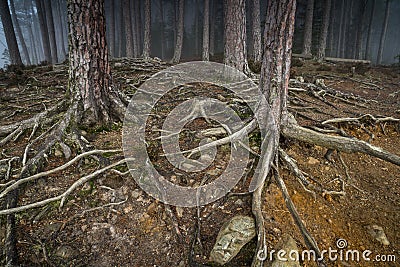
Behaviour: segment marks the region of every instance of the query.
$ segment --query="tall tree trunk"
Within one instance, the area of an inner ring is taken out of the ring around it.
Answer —
[[[45,17],[44,8],[41,0],[35,0],[36,6],[39,22],[41,35],[43,48],[44,55],[45,59],[48,63],[52,63],[52,56],[51,52],[50,43],[48,32],[47,22]]]
[[[7,0],[0,0],[0,14],[4,32],[9,53],[10,57],[11,64],[16,65],[23,65],[18,47],[17,40],[15,34],[11,16],[10,11]]]
[[[69,38],[69,88],[72,95],[76,95],[79,105],[80,117],[76,118],[78,123],[87,126],[92,126],[104,124],[108,124],[111,120],[110,112],[111,108],[110,98],[111,92],[111,77],[106,40],[104,9],[104,0],[68,0]]]
[[[164,15],[164,10],[163,1],[160,1],[160,15],[159,19],[160,31],[160,36],[161,42],[160,40],[161,52],[161,57],[164,61],[165,57],[165,44],[166,38],[165,38]]]
[[[23,35],[22,32],[18,19],[15,9],[14,0],[10,0],[10,5],[12,18],[14,26],[15,29],[20,43],[21,45],[23,54],[27,65],[31,65],[31,62],[27,46]]]
[[[131,58],[134,57],[134,50],[133,41],[132,28],[130,6],[130,0],[123,0],[123,10],[124,26],[125,32],[126,52],[126,56]]]
[[[245,0],[225,0],[224,3],[224,64],[235,68],[243,72],[247,75],[251,73],[249,69],[247,60],[246,33],[246,21]]]
[[[372,0],[372,4],[370,18],[369,18],[367,35],[366,42],[365,55],[365,59],[369,59],[371,54],[370,48],[371,46],[372,27],[372,26],[376,2],[376,0]]]
[[[43,44],[42,37],[40,29],[40,25],[38,17],[38,14],[34,12],[33,4],[31,2],[30,9],[30,14],[32,14],[33,27],[34,35],[38,53],[38,63],[39,63],[46,60],[45,58]]]
[[[183,43],[184,25],[184,0],[177,0],[175,1],[179,1],[178,13],[177,30],[175,46],[174,54],[172,60],[173,63],[177,63],[180,62]]]
[[[59,56],[59,60],[65,59],[66,53],[65,41],[63,31],[66,26],[64,23],[63,17],[62,14],[61,4],[58,0],[56,3],[55,13],[56,15],[56,21],[57,21],[56,25],[58,25],[58,31],[55,31],[58,33],[60,46],[57,47],[61,48],[58,50],[62,53]]]
[[[141,5],[142,1],[134,1],[133,7],[134,5],[134,16],[133,20],[135,21],[134,36],[137,48],[136,52],[138,57],[140,55],[140,51],[142,51],[141,45],[142,47],[141,41],[142,31],[142,27],[141,29],[142,22]]]
[[[124,14],[123,1],[124,0],[120,0],[119,3],[119,12],[117,12],[117,19],[119,19],[119,24],[117,28],[118,32],[119,48],[118,52],[118,56],[121,57],[124,55],[124,49],[123,51],[124,46],[123,39],[125,39],[127,37],[124,38],[124,16],[121,14]]]
[[[357,33],[356,46],[355,51],[357,60],[358,59],[362,59],[363,57],[362,49],[363,31],[364,22],[366,9],[367,1],[369,0],[362,0],[360,3],[360,7],[358,20],[357,21],[358,25],[357,26]]]
[[[390,4],[390,0],[386,0],[386,5],[384,18],[381,32],[380,39],[379,47],[377,57],[377,64],[381,64],[382,63],[383,53],[385,42],[388,24],[389,18]]]
[[[340,44],[339,57],[344,58],[345,51],[345,47],[346,43],[345,44],[346,36],[347,22],[346,15],[347,17],[347,12],[345,8],[346,4],[347,4],[347,0],[343,0],[342,2],[341,13],[340,33]]]
[[[335,17],[335,13],[337,5],[337,1],[335,0],[331,3],[331,8],[329,24],[329,56],[333,57],[334,56],[334,52],[335,46],[334,47],[335,29],[335,21],[336,23]]]
[[[313,20],[314,4],[314,0],[308,0],[307,3],[307,7],[305,23],[304,29],[303,42],[302,54],[307,55],[307,56],[311,55],[312,35]]]
[[[130,0],[130,4],[131,24],[131,31],[132,35],[133,51],[134,57],[138,57],[139,56],[139,52],[137,40],[137,34],[138,34],[136,30],[136,19],[135,19],[137,16],[134,2],[137,2],[134,0]]]
[[[329,22],[331,6],[331,0],[325,0],[325,4],[324,8],[322,25],[319,40],[317,56],[318,59],[321,59],[325,57],[326,44],[328,32]]]
[[[209,34],[210,22],[209,10],[210,6],[210,0],[204,0],[204,11],[203,16],[204,14],[203,21],[203,39],[202,56],[202,60],[205,61],[209,61],[209,46],[210,38]]]
[[[110,55],[111,57],[115,57],[115,2],[114,0],[110,0],[110,21],[109,26],[110,24],[109,35],[109,47]]]
[[[52,63],[57,63],[58,61],[58,56],[56,40],[54,22],[51,1],[45,0],[44,1],[44,5],[47,23],[48,28],[48,32],[50,43],[51,52],[52,58]]]
[[[150,57],[151,41],[151,0],[145,0],[145,7],[144,5],[145,11],[145,20],[144,31],[143,50],[143,57],[146,59]]]
[[[261,62],[261,34],[260,13],[260,0],[252,0],[252,26],[251,30],[252,34],[252,60],[255,62]]]

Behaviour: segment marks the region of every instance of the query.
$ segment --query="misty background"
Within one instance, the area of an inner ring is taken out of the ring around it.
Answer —
[[[344,58],[354,58],[352,48],[358,27],[361,27],[362,35],[361,54],[365,55],[368,27],[371,20],[371,32],[370,51],[364,58],[376,63],[377,56],[385,14],[386,1],[390,1],[387,31],[384,42],[382,64],[399,63],[400,45],[400,1],[396,0],[332,0],[331,20],[329,28],[326,55],[332,57],[338,57],[337,45],[339,33],[342,4],[345,8],[344,19],[347,19],[346,36],[346,50]],[[151,0],[151,56],[160,58],[164,60],[170,60],[173,55],[176,34],[177,0]],[[37,3],[44,0],[13,0],[16,16],[24,38],[32,64],[39,64],[45,60],[38,19]],[[204,4],[202,0],[186,0],[184,11],[184,30],[182,60],[201,60],[202,42],[203,14]],[[124,20],[122,19],[123,7],[122,0],[106,0],[105,5],[108,43],[110,43],[110,20],[114,20],[115,28],[114,37],[115,48],[112,57],[121,57],[126,56],[125,31]],[[67,5],[65,0],[52,0],[52,10],[58,54],[57,62],[63,62],[66,58],[68,46],[67,29]],[[211,0],[210,33],[213,37],[213,55],[217,56],[223,54],[223,1]],[[138,43],[138,51],[142,51],[143,43],[144,17],[144,1],[131,1],[131,14],[135,14],[131,19]],[[301,53],[306,12],[307,0],[297,0],[296,24],[293,48],[293,53]],[[313,20],[312,51],[316,50],[321,26],[325,0],[315,0]],[[0,34],[0,68],[10,63],[4,32],[3,25],[1,23]],[[267,0],[260,0],[262,29],[265,21]],[[251,37],[250,30],[250,1],[246,1],[248,37],[249,42]],[[21,40],[17,37],[19,48],[23,62],[28,63],[21,48]],[[362,1],[366,4],[362,23],[360,26],[361,6]]]

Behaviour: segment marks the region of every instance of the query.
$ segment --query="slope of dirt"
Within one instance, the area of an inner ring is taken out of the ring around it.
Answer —
[[[225,221],[238,214],[251,216],[251,194],[231,194],[200,209],[170,207],[158,202],[141,190],[130,175],[121,175],[114,172],[106,172],[76,190],[62,209],[58,209],[59,202],[17,214],[17,247],[21,266],[187,266],[196,222],[201,222],[199,241],[194,247],[193,259],[200,263],[206,263],[219,229]],[[400,167],[363,154],[340,154],[345,165],[341,161],[338,154],[334,152],[329,162],[325,157],[326,149],[290,140],[284,140],[282,145],[290,156],[296,160],[299,166],[312,180],[330,190],[340,191],[344,180],[345,195],[313,195],[305,191],[293,175],[281,165],[280,171],[300,215],[321,249],[337,249],[336,243],[337,239],[346,239],[349,249],[362,251],[372,250],[371,259],[377,255],[395,255],[397,262],[355,261],[326,261],[328,266],[397,266],[400,259]],[[322,121],[333,118],[346,117],[357,117],[368,113],[375,117],[384,116],[400,117],[400,68],[371,68],[357,65],[355,75],[349,65],[318,64],[311,62],[301,62],[301,66],[293,67],[292,78],[312,83],[321,83],[345,95],[338,95],[321,93],[321,99],[302,91],[290,92],[291,103],[289,108],[302,126],[321,126]],[[61,64],[54,67],[44,67],[0,73],[0,110],[1,124],[5,125],[25,119],[55,104],[62,99],[66,89],[67,68]],[[79,178],[103,166],[95,157],[87,157],[60,172],[28,184],[20,195],[19,206],[61,194]],[[263,212],[267,219],[266,228],[268,249],[274,249],[285,234],[292,235],[301,251],[307,248],[288,211],[278,187],[273,183],[264,191]],[[393,122],[374,123],[368,118],[360,122],[332,124],[350,135],[372,143],[396,154],[400,152],[400,124]],[[127,94],[132,94],[132,86],[136,86],[160,68],[133,68],[129,61],[117,61],[113,67],[114,79]],[[85,137],[95,149],[121,148],[121,123],[112,128],[83,133]],[[0,160],[23,154],[31,132],[27,130],[15,140],[1,148]],[[254,240],[245,246],[236,258],[225,266],[250,266],[256,245]],[[46,170],[56,167],[66,162],[60,148],[55,148],[47,158]],[[391,245],[384,246],[369,234],[368,230],[373,224],[382,227]],[[198,179],[171,177],[184,185],[195,185]],[[0,216],[0,241],[4,243],[5,227],[5,218]],[[0,183],[5,183],[6,164],[0,165]],[[227,159],[221,156],[213,168],[222,168]],[[208,125],[203,121],[195,121],[190,130]],[[108,155],[110,163],[122,158],[121,154]],[[234,191],[244,193],[245,183],[240,182]],[[11,180],[21,166],[14,162]],[[187,139],[182,139],[182,146],[193,147]],[[303,266],[315,266],[314,262],[304,261]],[[293,82],[290,87],[302,87],[305,83],[300,85]],[[127,167],[117,167],[123,173]],[[46,129],[39,129],[35,136]],[[209,169],[211,175],[218,175]]]

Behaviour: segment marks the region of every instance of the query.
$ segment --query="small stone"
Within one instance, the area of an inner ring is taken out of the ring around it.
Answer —
[[[72,246],[65,245],[61,245],[63,246],[58,247],[55,252],[55,255],[61,258],[66,259],[72,259],[78,255],[78,251],[71,247]]]
[[[211,169],[205,172],[209,175],[214,176],[215,176],[219,174],[220,170],[221,169],[216,168],[215,169]]]
[[[178,217],[181,218],[183,217],[183,213],[184,211],[182,207],[177,206],[176,208],[176,212]]]
[[[54,154],[56,157],[62,157],[63,156],[63,152],[61,150],[57,149],[55,149]]]
[[[237,199],[234,203],[239,206],[242,206],[243,205],[243,201],[241,199]]]
[[[301,83],[304,83],[305,80],[304,79],[302,76],[296,76],[295,79]]]
[[[132,197],[132,198],[137,199],[142,193],[142,192],[136,189],[137,190],[135,190],[131,193]]]
[[[281,255],[282,261],[277,258],[272,262],[271,267],[300,267],[300,265],[299,261],[294,257],[299,254],[297,245],[295,240],[290,236],[286,234],[285,234],[283,238],[281,240],[278,245],[278,249],[275,251],[279,251],[281,250],[285,252],[285,254]]]
[[[382,244],[386,246],[390,245],[390,243],[382,227],[377,225],[369,225],[371,226],[367,226],[367,230],[370,235],[376,240],[380,242]]]
[[[217,99],[223,102],[227,101],[225,100],[227,99],[223,96],[219,94],[217,95]]]

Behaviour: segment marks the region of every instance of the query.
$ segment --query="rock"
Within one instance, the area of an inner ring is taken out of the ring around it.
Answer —
[[[237,255],[242,247],[250,241],[256,235],[255,224],[253,217],[239,215],[234,217],[228,221],[224,223],[219,232],[216,241],[212,250],[210,254],[210,260],[221,265],[224,265]]]
[[[217,168],[215,168],[213,169],[208,170],[207,169],[206,174],[213,176],[215,176],[219,174],[221,170]]]
[[[314,165],[319,163],[319,160],[316,159],[312,157],[309,157],[308,162],[307,163],[311,165]]]
[[[299,252],[296,242],[290,235],[285,234],[281,240],[278,244],[278,249],[276,254],[274,254],[275,258],[271,265],[268,266],[272,267],[300,267],[300,264],[297,258],[297,255],[302,252]],[[285,254],[281,256],[282,261],[277,258],[276,257],[279,250],[282,250],[286,252]],[[293,252],[297,250],[297,253]]]
[[[326,87],[326,85],[324,83],[324,79],[317,79],[316,78],[315,83],[317,86]]]
[[[382,244],[386,246],[388,246],[390,243],[382,227],[381,227],[377,225],[369,225],[371,226],[367,226],[367,230],[370,235],[376,240],[380,242]]]
[[[183,217],[183,213],[184,211],[182,207],[177,206],[176,208],[176,212],[178,217],[181,218]]]
[[[54,154],[56,157],[62,157],[63,156],[63,152],[61,150],[57,149],[55,149]]]
[[[70,246],[66,245],[61,245],[63,246],[58,247],[55,252],[55,256],[57,256],[61,258],[68,259],[72,259],[76,257],[79,254],[78,251]]]
[[[296,76],[295,78],[298,82],[303,83],[305,82],[304,78],[301,76]]]

